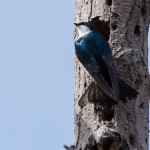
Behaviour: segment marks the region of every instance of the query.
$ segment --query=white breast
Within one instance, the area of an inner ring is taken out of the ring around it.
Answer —
[[[79,25],[78,27],[77,25],[78,35],[79,33],[78,39],[86,35],[91,32],[93,31],[89,30],[91,29],[84,25]]]

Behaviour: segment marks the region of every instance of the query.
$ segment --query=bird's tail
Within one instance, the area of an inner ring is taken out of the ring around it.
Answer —
[[[111,98],[107,95],[97,86],[95,82],[91,82],[91,83],[85,92],[81,97],[79,101],[79,105],[80,107],[84,107],[88,101],[93,102],[95,102],[96,105],[97,101],[102,107],[105,107],[118,104],[118,103]],[[120,96],[119,99],[125,102],[126,102],[126,98],[131,99],[135,99],[137,97],[138,93],[138,92],[123,81],[124,80],[118,79],[119,87]]]
[[[118,78],[119,87],[120,95],[120,100],[126,101],[126,98],[131,99],[135,99],[137,97],[138,93],[138,92],[127,84],[122,80]]]

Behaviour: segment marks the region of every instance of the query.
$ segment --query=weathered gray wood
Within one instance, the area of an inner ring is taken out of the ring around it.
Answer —
[[[92,20],[97,17],[101,21],[105,22],[109,25],[110,29],[109,41],[116,64],[119,77],[139,92],[139,94],[136,100],[129,100],[125,103],[120,101],[118,105],[110,108],[102,106],[97,102],[98,98],[98,90],[93,83],[91,78],[75,57],[75,141],[74,145],[76,150],[148,150],[148,101],[149,97],[148,92],[149,88],[148,61],[148,51],[147,40],[149,20],[149,0],[127,0],[123,1],[119,0],[76,0],[76,8],[75,23]],[[75,39],[78,36],[75,29]]]

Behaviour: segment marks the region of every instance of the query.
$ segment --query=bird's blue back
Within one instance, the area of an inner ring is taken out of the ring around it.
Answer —
[[[107,41],[103,35],[101,33],[93,31],[93,32],[88,33],[88,34],[83,37],[82,37],[75,42],[76,53],[80,55],[84,53],[86,53],[90,55],[93,55],[98,62],[100,58],[100,57],[105,56],[110,59],[113,60],[110,48]]]
[[[104,36],[100,33],[96,31],[92,31],[94,32],[91,32],[77,40],[75,43],[76,54],[80,62],[86,67],[87,63],[89,64],[96,63],[91,60],[93,60],[92,57],[92,55],[99,66],[99,68],[104,78],[107,80],[108,84],[110,84],[110,77],[108,72],[107,67],[104,61],[104,59],[108,58],[106,60],[108,63],[113,61],[113,60],[110,48],[108,43]],[[95,66],[94,64],[93,66]]]

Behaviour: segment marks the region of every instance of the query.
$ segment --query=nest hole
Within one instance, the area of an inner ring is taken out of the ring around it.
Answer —
[[[103,34],[107,41],[109,41],[110,31],[109,22],[100,21],[99,18],[100,17],[97,17],[92,19],[92,23],[97,27],[102,34]]]
[[[148,139],[146,138],[145,137],[145,142],[148,143]]]
[[[87,83],[85,81],[84,86],[85,89],[87,87]]]
[[[135,144],[135,138],[133,134],[130,134],[129,139],[131,145],[134,146]]]
[[[138,25],[136,25],[134,30],[134,34],[138,36],[140,36],[140,32],[141,34],[140,30],[140,26]]]
[[[106,4],[109,6],[113,5],[112,4],[112,0],[106,0]]]
[[[140,108],[144,110],[145,106],[144,107],[144,103],[143,101],[140,105]]]
[[[117,30],[117,25],[118,24],[114,23],[111,25],[112,29],[113,30],[115,30],[113,31]]]
[[[112,106],[109,107],[105,109],[104,110],[102,113],[101,117],[103,121],[111,121],[114,116],[114,110],[110,107]]]

